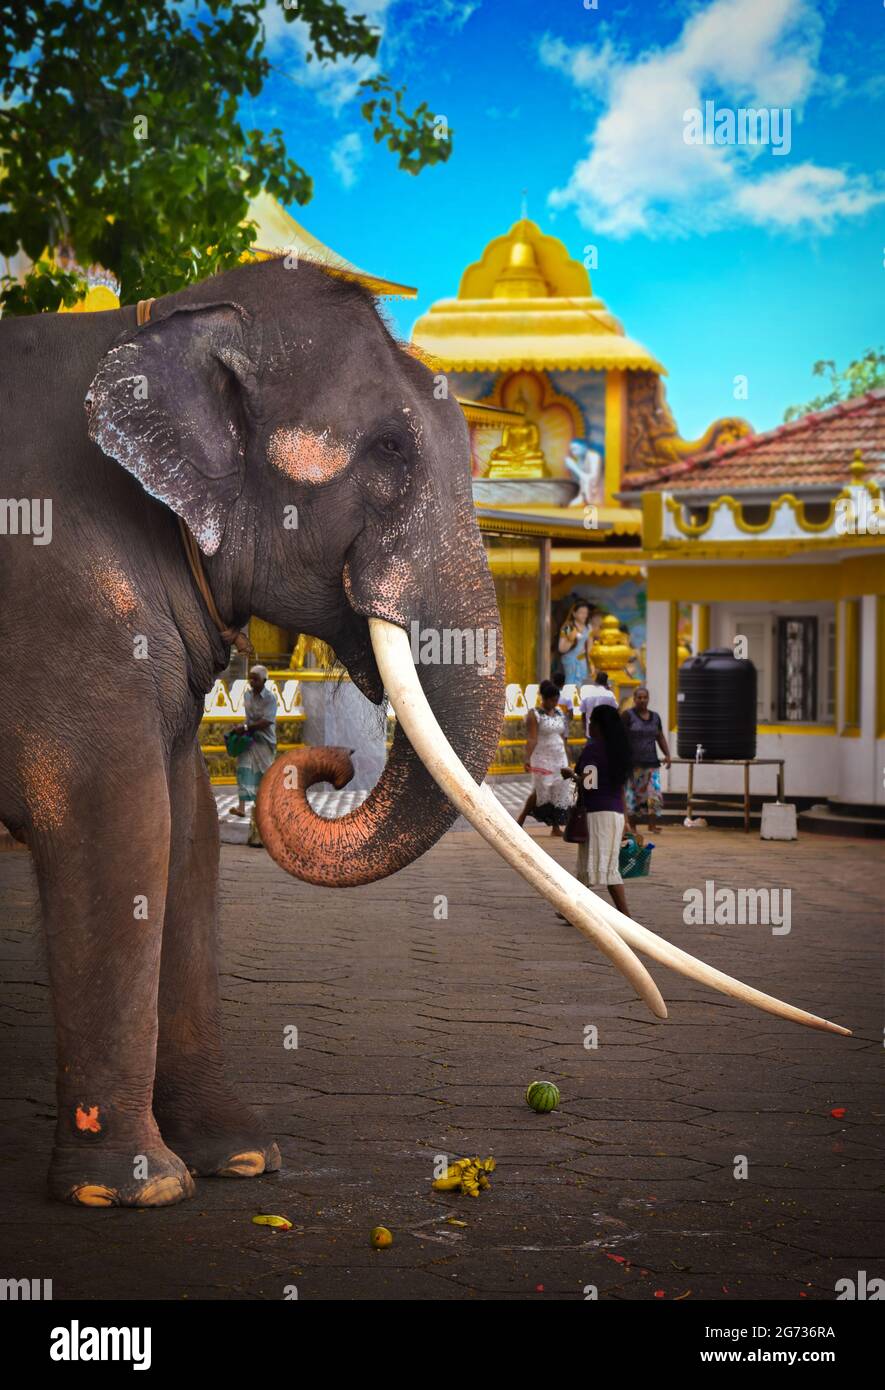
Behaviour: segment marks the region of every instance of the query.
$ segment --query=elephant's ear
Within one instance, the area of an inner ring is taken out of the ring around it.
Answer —
[[[134,475],[149,493],[163,502],[185,521],[205,554],[214,554],[220,543],[229,511],[242,489],[245,467],[244,394],[254,370],[244,345],[245,311],[235,304],[223,303],[207,306],[183,306],[138,330],[133,338],[111,349],[101,361],[86,398],[89,436],[106,453]]]

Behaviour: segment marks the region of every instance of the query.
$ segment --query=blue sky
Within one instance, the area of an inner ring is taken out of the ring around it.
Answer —
[[[821,390],[810,368],[819,357],[842,364],[885,339],[885,181],[880,168],[885,109],[885,7],[876,0],[725,0],[663,5],[600,0],[594,10],[575,0],[363,0],[347,7],[371,15],[384,32],[377,67],[408,86],[407,102],[425,100],[455,131],[451,160],[414,178],[399,171],[359,115],[358,79],[374,66],[326,68],[304,64],[304,35],[268,2],[266,16],[274,76],[244,119],[282,128],[290,151],[315,177],[315,197],[295,214],[314,234],[365,268],[419,286],[418,302],[392,302],[391,313],[404,335],[433,300],[456,293],[462,269],[519,216],[521,191],[527,188],[528,214],[580,258],[590,243],[598,248],[592,288],[668,369],[667,393],[684,436],[693,437],[718,415],[744,414],[758,430],[779,424],[786,406]],[[770,147],[687,145],[683,112],[708,100],[718,108],[765,107],[790,111],[790,150],[777,156]],[[735,399],[734,377],[747,377],[747,400]]]

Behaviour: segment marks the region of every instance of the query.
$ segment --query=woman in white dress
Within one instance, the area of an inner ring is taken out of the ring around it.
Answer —
[[[528,712],[526,720],[526,753],[525,770],[531,772],[533,788],[518,818],[518,824],[522,827],[528,815],[544,824],[550,825],[553,836],[560,836],[569,816],[574,798],[573,784],[563,779],[562,769],[570,766],[566,742],[570,726],[567,716],[558,706],[560,687],[550,680],[544,680],[539,687],[541,706]]]

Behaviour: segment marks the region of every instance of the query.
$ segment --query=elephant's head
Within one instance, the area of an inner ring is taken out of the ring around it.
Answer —
[[[497,747],[503,716],[504,672],[495,595],[472,505],[467,424],[444,383],[390,336],[365,288],[311,266],[277,259],[237,270],[155,303],[150,321],[104,358],[89,394],[90,436],[184,520],[200,546],[214,596],[226,620],[242,621],[251,614],[327,641],[362,693],[379,705],[385,693],[370,641],[369,618],[385,619],[419,643],[428,632],[451,635],[439,648],[457,662],[421,665],[422,689],[469,773],[481,781]],[[263,797],[263,811],[273,811],[265,843],[281,864],[302,878],[331,885],[356,885],[406,866],[435,842],[457,814],[398,728],[383,776],[361,808],[339,821],[322,820],[281,785],[278,798]],[[301,779],[317,771],[312,759]]]
[[[350,887],[383,877],[410,863],[435,843],[459,810],[618,966],[659,1017],[667,1014],[661,996],[628,941],[673,967],[768,1009],[820,1027],[835,1027],[737,983],[676,950],[589,893],[517,828],[481,782],[497,748],[503,716],[504,672],[495,597],[472,504],[467,427],[459,406],[438,378],[392,339],[364,288],[310,266],[280,259],[238,269],[155,303],[151,321],[112,349],[100,364],[88,397],[90,436],[186,523],[202,550],[215,601],[226,622],[241,623],[251,614],[329,642],[361,691],[377,704],[388,694],[399,719],[393,747],[379,782],[359,809],[333,822],[314,815],[303,792],[313,780],[347,780],[347,765],[331,750],[315,750],[276,765],[264,779],[258,813],[265,842],[277,862],[301,879]],[[436,633],[441,652],[473,659],[415,666],[411,655]]]

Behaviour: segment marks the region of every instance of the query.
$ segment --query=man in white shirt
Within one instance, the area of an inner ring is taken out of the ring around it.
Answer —
[[[613,693],[608,687],[608,675],[604,672],[598,671],[595,678],[595,687],[581,700],[580,707],[584,725],[585,735],[589,738],[589,722],[593,709],[600,704],[609,704],[617,708],[617,700]]]

